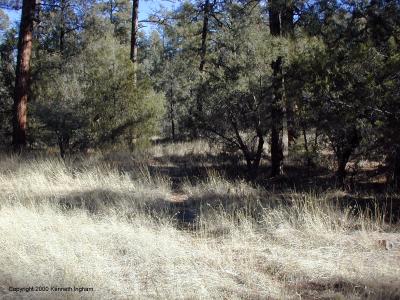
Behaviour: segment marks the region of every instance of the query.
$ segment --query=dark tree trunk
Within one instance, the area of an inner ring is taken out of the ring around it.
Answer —
[[[294,34],[294,24],[293,20],[294,14],[294,9],[292,4],[288,4],[290,5],[286,5],[282,8],[281,15],[281,16],[282,35],[286,37],[292,37]]]
[[[286,112],[288,131],[288,140],[289,146],[293,145],[298,137],[299,136],[298,129],[296,125],[295,116],[294,106],[292,102],[293,101],[287,100],[286,103]]]
[[[314,148],[311,150],[316,151],[318,150],[318,139],[320,134],[319,133],[318,128],[315,129],[314,141],[312,147]]]
[[[346,174],[346,167],[350,157],[350,155],[343,154],[337,158],[338,160],[338,167],[337,172],[336,172],[339,184],[343,186],[344,182],[347,172]]]
[[[60,133],[58,135],[58,142],[60,153],[61,158],[64,159],[66,154],[69,149],[70,145],[70,138],[68,134],[64,134]]]
[[[175,123],[174,118],[175,117],[171,116],[171,127],[172,141],[176,142],[175,141],[176,139],[175,128]]]
[[[234,120],[231,123],[235,133],[239,147],[242,152],[244,156],[249,174],[251,178],[255,178],[257,175],[262,156],[263,150],[264,141],[262,131],[257,127],[256,131],[258,142],[256,152],[250,150],[241,137],[239,131],[237,124]]]
[[[361,140],[360,134],[356,128],[352,128],[342,139],[343,140],[337,141],[342,145],[337,145],[335,150],[338,166],[337,172],[336,172],[339,183],[343,186],[346,175],[346,166],[349,161],[351,156],[359,145]]]
[[[255,178],[257,175],[259,168],[263,151],[264,142],[263,135],[259,129],[257,133],[258,139],[258,143],[257,152],[256,152],[254,157],[253,164],[251,167],[250,174],[252,178]]]
[[[64,50],[65,32],[65,0],[61,0],[60,3],[60,12],[61,16],[60,27],[59,45],[59,49],[62,56],[64,54]]]
[[[393,184],[397,189],[400,185],[400,146],[396,146],[393,155]]]
[[[280,36],[281,32],[280,12],[278,0],[269,0],[269,26],[271,35],[276,36]]]
[[[304,141],[304,147],[306,154],[306,164],[308,172],[309,173],[310,168],[312,165],[312,159],[310,151],[309,143],[308,141],[306,128],[304,124],[302,126],[302,130]]]
[[[205,61],[207,45],[208,26],[209,22],[210,5],[209,0],[206,0],[204,5],[203,16],[203,23],[201,40],[200,59],[201,59],[199,68],[200,72],[203,72],[204,70]]]
[[[282,130],[276,127],[278,126],[273,126],[271,132],[271,176],[274,177],[283,174],[283,151],[282,136],[280,132]]]
[[[138,28],[139,20],[138,22],[139,6],[139,0],[133,0],[132,17],[131,39],[131,43],[130,58],[134,65],[134,83],[136,86],[137,79],[136,75],[137,65],[137,59],[138,49],[137,42],[138,32]]]
[[[15,151],[20,151],[25,148],[27,143],[26,139],[27,119],[27,109],[30,80],[30,64],[32,49],[32,40],[33,34],[34,16],[36,4],[36,0],[24,0],[23,2],[21,20],[19,34],[16,73],[14,96],[13,119],[13,145]]]
[[[293,4],[288,1],[286,5],[281,8],[281,27],[282,36],[289,38],[293,38],[294,34],[294,24],[293,20],[294,14],[294,9]],[[287,124],[288,144],[289,148],[295,141],[299,135],[298,132],[295,120],[295,116],[294,105],[291,99],[286,98],[285,104],[286,112]]]
[[[171,98],[170,105],[170,112],[171,130],[171,136],[173,141],[175,141],[176,137],[175,128],[175,117],[174,106],[174,102]],[[170,91],[171,97],[172,99],[172,88]]]
[[[307,155],[309,154],[309,150],[308,141],[306,129],[304,125],[303,124],[302,129],[304,141],[304,147]]]
[[[271,150],[272,170],[271,175],[274,176],[281,175],[283,172],[284,149],[282,140],[283,138],[283,125],[284,117],[286,117],[287,123],[288,146],[294,142],[298,135],[295,124],[293,103],[284,98],[284,79],[282,69],[282,57],[278,57],[272,64],[272,67],[274,76],[273,91],[271,141]],[[289,37],[293,36],[294,32],[294,23],[293,21],[294,9],[292,4],[283,4],[277,0],[269,0],[269,25],[271,35]],[[283,107],[286,107],[286,115],[284,114]]]
[[[271,135],[271,146],[270,144],[271,152],[271,176],[281,175],[283,172],[283,157],[284,159],[283,150],[283,111],[282,107],[283,95],[282,57],[278,57],[271,65],[273,72],[273,93],[272,108],[271,112],[272,116]],[[276,0],[269,0],[269,26],[271,35],[276,36],[280,36],[281,34],[280,9]]]
[[[64,46],[65,34],[65,30],[63,26],[63,24],[60,30],[60,42],[59,40],[60,53],[63,54],[64,50]]]
[[[113,0],[109,0],[110,8],[110,14],[109,12],[110,19],[110,23],[114,24],[113,15],[113,11],[114,7],[113,4]]]
[[[241,149],[244,155],[246,162],[247,169],[250,176],[250,178],[254,179],[257,176],[261,160],[263,150],[264,140],[262,136],[258,136],[258,142],[257,151],[254,153],[250,153],[249,149],[246,147],[242,147]]]
[[[201,38],[200,59],[199,71],[202,73],[204,72],[204,68],[206,60],[207,46],[207,39],[209,28],[209,16],[211,8],[210,1],[211,0],[205,0],[204,6],[203,9],[203,22]],[[197,96],[196,102],[197,108],[197,110],[200,114],[203,110],[203,105],[202,90],[200,90]]]
[[[283,162],[284,158],[283,149],[283,111],[282,107],[283,95],[283,89],[282,66],[282,58],[278,56],[277,60],[272,63],[273,75],[273,100],[271,112],[272,116],[271,135],[271,176],[278,176],[283,174]]]

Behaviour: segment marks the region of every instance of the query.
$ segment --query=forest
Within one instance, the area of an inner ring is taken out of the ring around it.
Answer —
[[[0,0],[0,298],[13,299],[400,299],[400,0]]]

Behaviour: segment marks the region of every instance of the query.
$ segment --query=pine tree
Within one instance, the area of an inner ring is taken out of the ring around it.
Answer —
[[[24,0],[23,2],[18,44],[18,50],[15,87],[14,104],[13,135],[13,143],[15,151],[21,151],[27,144],[26,129],[27,131],[27,115],[30,80],[30,63],[32,51],[33,37],[33,30],[36,4],[36,0]]]

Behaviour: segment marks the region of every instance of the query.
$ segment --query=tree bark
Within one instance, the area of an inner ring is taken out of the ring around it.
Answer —
[[[285,6],[282,7],[281,14],[281,26],[282,36],[288,38],[292,38],[294,35],[294,24],[293,20],[294,16],[294,11],[293,2],[289,0],[290,1],[286,1]],[[295,142],[296,138],[299,136],[295,120],[295,114],[294,105],[290,98],[285,97],[285,103],[287,124],[287,128],[288,148],[289,149],[291,145]]]
[[[247,167],[250,176],[253,180],[257,175],[260,164],[263,151],[263,147],[264,143],[263,134],[260,128],[257,128],[256,131],[258,142],[257,148],[256,152],[252,151],[245,143],[240,135],[237,123],[232,120],[231,123],[234,130],[239,148],[242,152],[245,158]]]
[[[282,35],[286,37],[292,37],[294,34],[294,21],[293,23],[294,12],[293,3],[290,2],[292,1],[288,1],[282,9],[281,12],[281,17]]]
[[[345,154],[341,154],[343,155],[337,158],[338,165],[338,168],[336,173],[338,181],[339,184],[342,185],[344,184],[344,181],[347,174],[346,171],[346,167],[350,157],[350,155]]]
[[[206,60],[207,46],[207,39],[209,27],[209,16],[211,8],[210,0],[205,0],[204,6],[203,9],[203,22],[201,39],[200,58],[200,62],[199,69],[200,73],[203,73]],[[200,114],[203,110],[202,88],[197,96],[196,102],[197,110]]]
[[[65,133],[58,133],[58,142],[60,153],[61,158],[64,159],[65,159],[66,154],[69,149],[70,145],[69,146],[70,139],[69,135]]]
[[[343,186],[346,175],[347,175],[346,170],[346,166],[355,150],[359,146],[361,141],[361,137],[359,132],[356,127],[353,127],[342,137],[340,141],[336,141],[337,145],[334,149],[337,159],[338,167],[337,172],[338,182]]]
[[[27,124],[27,110],[30,82],[30,63],[32,51],[32,40],[33,34],[34,16],[36,4],[36,0],[24,0],[23,2],[20,26],[19,32],[18,49],[15,85],[14,95],[13,120],[13,146],[15,151],[20,151],[27,146],[26,136]]]
[[[269,26],[271,35],[276,36],[280,36],[281,32],[280,12],[279,5],[277,0],[269,0]]]
[[[278,57],[271,65],[273,72],[273,94],[271,116],[272,114],[271,135],[270,145],[271,151],[271,176],[277,176],[283,173],[283,116],[282,102],[283,100],[283,87],[282,64],[282,57]],[[276,0],[269,0],[269,26],[271,35],[276,36],[280,36],[281,32],[280,11]]]
[[[61,16],[60,27],[59,46],[60,54],[63,55],[64,51],[65,32],[65,2],[66,1],[62,0],[60,2],[60,12]]]
[[[172,86],[170,89],[170,98],[171,96],[170,103],[170,112],[171,130],[171,134],[172,140],[174,143],[176,138],[175,129],[175,115],[174,106],[173,95]]]
[[[393,157],[394,155],[393,164],[393,173],[392,177],[393,179],[393,183],[396,189],[398,189],[400,185],[400,146],[396,144],[395,148]]]
[[[204,71],[205,59],[207,47],[207,42],[208,28],[209,21],[210,5],[209,0],[206,0],[204,5],[203,14],[203,23],[201,40],[200,59],[199,71],[202,72]]]
[[[134,65],[134,84],[136,87],[137,79],[137,73],[136,75],[137,69],[137,61],[138,49],[137,42],[138,32],[138,28],[139,20],[138,22],[139,6],[139,0],[133,0],[132,17],[131,39],[131,45],[130,58]]]
[[[271,65],[273,72],[273,99],[272,103],[271,150],[271,163],[272,165],[271,176],[277,176],[283,174],[284,148],[283,144],[284,118],[286,118],[286,123],[285,131],[287,131],[288,145],[289,145],[294,141],[296,134],[295,132],[293,106],[285,98],[284,88],[283,63],[283,59],[280,55]],[[288,37],[292,36],[294,32],[293,13],[294,12],[293,5],[290,1],[283,5],[279,0],[269,0],[269,22],[270,32],[272,36],[280,37],[281,36]],[[285,115],[283,108],[286,107],[286,113]]]
[[[272,109],[271,110],[272,121],[271,128],[271,176],[277,176],[283,174],[283,161],[284,157],[283,152],[283,109],[282,105],[283,99],[282,65],[282,58],[278,56],[277,60],[272,63],[273,77],[274,75],[273,82]]]

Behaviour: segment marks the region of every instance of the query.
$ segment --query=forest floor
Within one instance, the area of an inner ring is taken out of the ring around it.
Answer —
[[[267,166],[263,167],[258,178],[252,183],[238,176],[243,168],[221,158],[208,144],[199,141],[191,143],[157,144],[141,159],[128,153],[96,154],[83,158],[75,157],[65,161],[36,155],[22,158],[4,155],[0,160],[0,299],[266,299],[400,299],[400,251],[399,196],[381,185],[379,169],[365,169],[344,189],[336,188],[331,170],[322,168],[313,172],[291,165],[286,176],[267,180]]]

